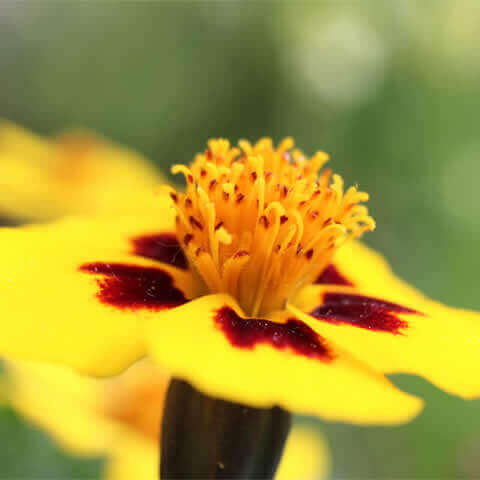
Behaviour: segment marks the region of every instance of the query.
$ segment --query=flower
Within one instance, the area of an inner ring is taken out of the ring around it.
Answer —
[[[175,166],[172,170],[186,174],[187,186],[185,194],[169,189],[169,196],[161,194],[136,207],[134,201],[124,215],[101,215],[88,219],[68,219],[47,225],[1,230],[0,308],[3,313],[0,353],[8,357],[62,363],[93,375],[114,375],[148,354],[177,378],[184,379],[206,395],[261,408],[276,405],[293,412],[316,415],[329,420],[368,424],[394,424],[410,420],[422,407],[421,400],[395,388],[383,374],[399,372],[421,375],[448,392],[472,399],[480,392],[476,371],[480,348],[480,324],[476,313],[446,307],[427,298],[394,276],[384,259],[354,239],[375,226],[363,204],[369,196],[352,187],[344,192],[341,178],[327,170],[317,173],[328,157],[321,151],[308,160],[288,138],[275,148],[267,138],[253,146],[244,141],[235,149],[225,140],[211,140],[205,153],[197,156],[191,167]]]
[[[0,215],[13,220],[26,221],[51,219],[67,214],[81,214],[121,207],[136,192],[142,192],[152,188],[161,180],[161,176],[148,163],[142,156],[127,149],[113,144],[89,131],[75,130],[65,132],[52,139],[42,138],[6,121],[0,121],[0,175],[1,179]]]
[[[161,420],[161,408],[169,378],[167,374],[149,360],[145,359],[138,362],[119,376],[106,379],[93,379],[78,374],[63,366],[26,362],[8,362],[5,392],[8,403],[27,419],[53,437],[64,450],[78,456],[107,456],[103,478],[110,480],[132,479],[153,480],[157,477],[159,457],[159,432]],[[276,479],[280,480],[325,478],[328,472],[329,457],[325,442],[321,436],[309,427],[293,427]]]

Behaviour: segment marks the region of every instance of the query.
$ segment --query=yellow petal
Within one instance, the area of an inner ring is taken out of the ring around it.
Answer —
[[[0,303],[2,334],[0,338],[0,354],[25,359],[60,362],[95,375],[109,375],[120,371],[145,354],[143,335],[143,326],[146,319],[155,317],[159,309],[171,307],[193,296],[193,279],[187,270],[146,258],[159,254],[149,242],[153,234],[170,234],[173,218],[167,203],[160,202],[156,217],[150,214],[112,218],[98,218],[90,220],[69,219],[49,225],[0,230],[0,262],[2,266],[0,277]],[[177,264],[181,252],[173,246],[173,263]]]
[[[330,470],[330,455],[326,440],[319,432],[306,426],[294,426],[289,435],[281,462],[275,478],[279,480],[322,480],[328,477]]]
[[[480,380],[478,376],[478,366],[480,359],[480,314],[463,310],[450,308],[428,299],[419,292],[396,277],[382,257],[358,242],[353,242],[341,248],[334,261],[335,271],[353,286],[326,284],[309,286],[302,290],[289,308],[295,314],[304,319],[312,316],[302,315],[299,310],[318,316],[313,325],[316,331],[326,336],[378,371],[386,373],[407,373],[420,375],[446,391],[468,398],[480,395]],[[386,311],[390,325],[387,329],[378,328],[371,322],[381,321]],[[352,310],[345,315],[345,303]],[[384,302],[392,303],[397,306],[380,305]],[[366,307],[358,307],[362,302]],[[359,308],[364,309],[361,316]]]
[[[105,480],[130,480],[134,479],[143,480],[158,480],[159,476],[159,444],[144,438],[138,435],[131,434],[129,435],[121,435],[113,445],[107,462],[105,468],[104,476]]]
[[[6,363],[7,377],[5,389],[5,395],[9,404],[29,421],[49,433],[59,444],[64,449],[75,454],[88,456],[105,454],[109,449],[116,432],[115,425],[104,416],[100,415],[100,386],[98,380],[78,375],[66,367],[36,362],[27,362],[15,361]]]
[[[0,122],[0,175],[1,181],[0,212],[4,215],[16,218],[29,219],[50,219],[61,215],[96,212],[127,205],[135,192],[150,190],[161,181],[161,176],[145,158],[124,147],[118,146],[87,131],[74,131],[65,133],[53,139],[44,139],[8,122]]]
[[[105,387],[104,392],[106,403],[106,412],[117,421],[118,433],[112,442],[105,467],[104,478],[108,480],[129,480],[133,479],[150,480],[158,480],[160,452],[159,442],[163,403],[169,380],[167,373],[159,368],[148,357],[138,362],[120,375],[103,380]]]
[[[421,401],[396,389],[385,377],[377,374],[314,333],[308,325],[312,320],[301,323],[285,312],[279,312],[265,321],[247,320],[232,297],[220,294],[200,298],[170,311],[161,312],[148,323],[147,340],[154,358],[175,376],[187,380],[206,394],[258,407],[281,406],[293,412],[317,415],[326,419],[371,424],[395,424],[407,421],[418,413],[422,405]]]
[[[343,278],[344,283],[348,283],[372,296],[384,296],[398,303],[424,300],[425,298],[420,292],[397,277],[393,274],[389,265],[385,259],[379,254],[359,241],[354,241],[346,242],[336,253],[333,264],[335,273]],[[326,283],[335,288],[335,281],[331,280]]]

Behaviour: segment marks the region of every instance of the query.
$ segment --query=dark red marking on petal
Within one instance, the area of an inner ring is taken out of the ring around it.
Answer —
[[[384,301],[380,299],[359,295],[332,292],[324,294],[323,304],[314,309],[310,314],[314,318],[334,324],[349,324],[356,327],[371,330],[391,333],[395,335],[403,333],[400,330],[408,327],[408,323],[395,315],[395,313],[408,314],[419,314],[421,313],[411,309],[397,304]]]
[[[188,269],[188,263],[175,234],[171,233],[159,233],[140,236],[131,239],[134,254],[143,257],[163,262],[182,269]]]
[[[233,346],[245,349],[252,349],[258,344],[267,344],[279,350],[284,350],[288,349],[299,355],[324,361],[333,360],[333,355],[326,345],[324,340],[306,324],[295,318],[290,318],[284,325],[263,319],[240,317],[232,308],[225,306],[218,310],[215,317],[215,323],[222,331]]]
[[[122,309],[138,310],[139,309],[160,310],[181,305],[187,301],[183,293],[174,287],[172,277],[162,269],[146,267],[117,263],[109,263],[95,262],[85,264],[80,267],[80,271],[91,274],[98,274],[104,277],[97,279],[100,289],[97,296],[101,302]]]
[[[354,286],[353,283],[342,275],[333,264],[329,264],[317,278],[314,283],[317,284],[326,284],[346,286]]]

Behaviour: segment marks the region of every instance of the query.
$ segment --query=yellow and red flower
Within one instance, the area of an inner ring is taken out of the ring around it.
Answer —
[[[449,308],[428,299],[394,276],[384,259],[354,239],[375,226],[364,205],[369,196],[353,187],[344,191],[342,179],[328,170],[318,173],[328,157],[321,151],[309,160],[287,138],[276,149],[268,138],[253,145],[240,141],[240,148],[231,148],[227,140],[213,140],[204,154],[199,154],[191,166],[175,166],[172,171],[184,173],[187,183],[185,194],[173,190],[125,208],[124,215],[105,215],[83,220],[72,218],[48,225],[3,230],[0,234],[2,334],[0,338],[0,354],[11,357],[61,363],[92,375],[114,375],[148,354],[174,376],[185,380],[208,395],[257,407],[278,405],[290,411],[320,416],[327,419],[370,424],[400,423],[410,419],[421,410],[422,401],[395,388],[383,374],[401,372],[421,375],[445,390],[470,399],[480,393],[476,370],[480,349],[480,324],[476,313]]]

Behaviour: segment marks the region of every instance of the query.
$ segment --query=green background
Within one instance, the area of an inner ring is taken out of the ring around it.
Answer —
[[[474,0],[440,1],[421,0],[301,2],[69,2],[3,0],[0,4],[0,115],[45,135],[70,126],[87,126],[141,151],[165,171],[173,162],[186,162],[213,136],[256,139],[267,134],[277,140],[290,134],[307,153],[321,148],[332,154],[331,165],[350,183],[356,183],[371,194],[370,209],[379,227],[364,239],[387,257],[398,274],[429,295],[454,306],[480,309],[478,289],[480,226],[478,207],[480,96],[480,3]],[[392,428],[364,428],[315,422],[327,435],[333,455],[333,478],[424,478],[447,479],[480,477],[480,401],[465,402],[443,393],[417,377],[395,376],[393,380],[408,391],[424,396],[427,403],[424,413],[409,425]],[[19,419],[11,410],[3,409],[0,414],[0,476],[7,478],[98,478],[101,462],[70,459],[43,434]]]

